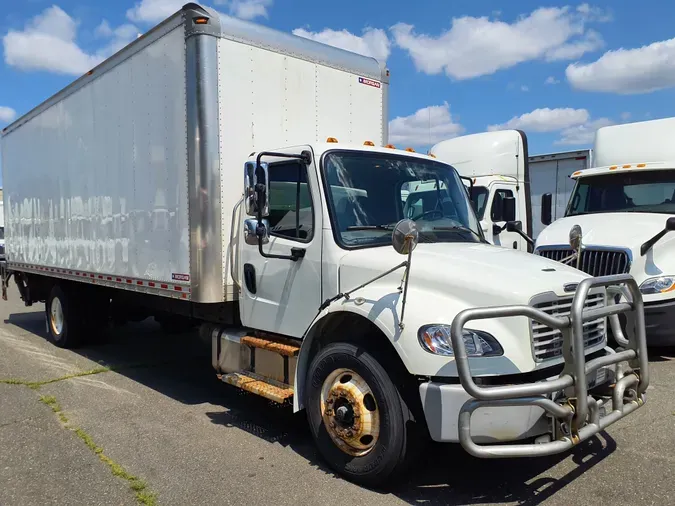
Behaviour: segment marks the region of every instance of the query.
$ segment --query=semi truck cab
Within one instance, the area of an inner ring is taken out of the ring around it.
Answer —
[[[648,343],[654,346],[675,345],[675,237],[671,233],[675,228],[675,154],[669,140],[675,130],[675,119],[659,120],[607,127],[598,130],[594,148],[596,167],[573,173],[575,185],[564,217],[547,227],[537,239],[536,254],[548,258],[569,263],[594,276],[600,276],[629,273],[634,277],[644,298]],[[573,250],[568,243],[567,238],[573,226],[578,226],[581,237],[580,251]]]

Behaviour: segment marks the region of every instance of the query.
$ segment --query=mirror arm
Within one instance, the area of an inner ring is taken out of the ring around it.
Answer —
[[[526,233],[519,229],[516,229],[515,232],[519,234],[528,244],[528,245],[533,247],[534,249],[535,242],[532,238],[527,235]]]
[[[643,256],[663,237],[668,233],[668,229],[664,229],[641,245],[640,252],[641,256]]]
[[[298,247],[291,248],[291,255],[277,255],[264,252],[263,247],[263,232],[261,228],[263,225],[262,207],[258,206],[257,214],[258,226],[256,233],[258,237],[258,245],[259,253],[262,257],[270,259],[278,259],[294,261],[304,258],[306,250]],[[262,157],[269,156],[299,160],[306,165],[311,164],[311,151],[303,150],[300,155],[296,154],[283,153],[264,151],[257,154],[256,161],[256,178],[259,180],[262,172],[261,161]],[[265,186],[259,182],[256,186],[256,191],[260,196]],[[265,184],[269,183],[267,180]]]

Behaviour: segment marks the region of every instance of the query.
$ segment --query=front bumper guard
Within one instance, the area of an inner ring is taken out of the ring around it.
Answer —
[[[579,283],[572,303],[570,316],[555,317],[530,306],[520,305],[468,309],[459,313],[452,322],[451,337],[460,383],[473,398],[464,403],[459,415],[459,441],[468,453],[481,458],[493,458],[543,456],[563,452],[596,434],[640,407],[646,402],[645,393],[649,383],[649,376],[643,301],[637,284],[631,275],[622,274],[586,279]],[[514,316],[525,316],[562,332],[564,365],[563,370],[557,378],[534,383],[488,387],[477,386],[471,374],[469,361],[463,339],[463,328],[468,321]],[[552,441],[531,444],[477,445],[471,437],[471,415],[477,409],[483,407],[503,407],[508,406],[539,406],[562,427],[569,427],[568,433]],[[615,337],[624,349],[586,362],[583,335],[583,323],[608,316]],[[601,368],[622,363],[627,362],[630,369],[617,371],[616,381],[612,386],[612,411],[601,417],[601,411],[606,403],[589,395],[587,376]],[[595,287],[605,287],[608,295],[606,307],[589,309],[584,308],[589,291]],[[623,335],[618,316],[625,312],[635,323],[634,332],[628,332],[628,338]],[[574,392],[562,402],[555,402],[550,395],[565,390]],[[616,302],[613,294],[622,295],[625,302]]]

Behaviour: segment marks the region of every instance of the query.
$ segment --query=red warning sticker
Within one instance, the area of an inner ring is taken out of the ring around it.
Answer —
[[[180,281],[184,281],[189,282],[190,280],[190,276],[187,274],[182,274],[172,273],[172,280]]]
[[[371,79],[360,77],[359,78],[359,83],[377,88],[380,88],[381,86],[380,82]]]

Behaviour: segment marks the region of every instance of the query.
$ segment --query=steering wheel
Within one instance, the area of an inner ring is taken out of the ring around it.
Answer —
[[[424,218],[429,215],[438,215],[439,219],[444,217],[443,211],[439,209],[435,209],[433,210],[427,211],[415,217],[410,218],[414,221]]]

